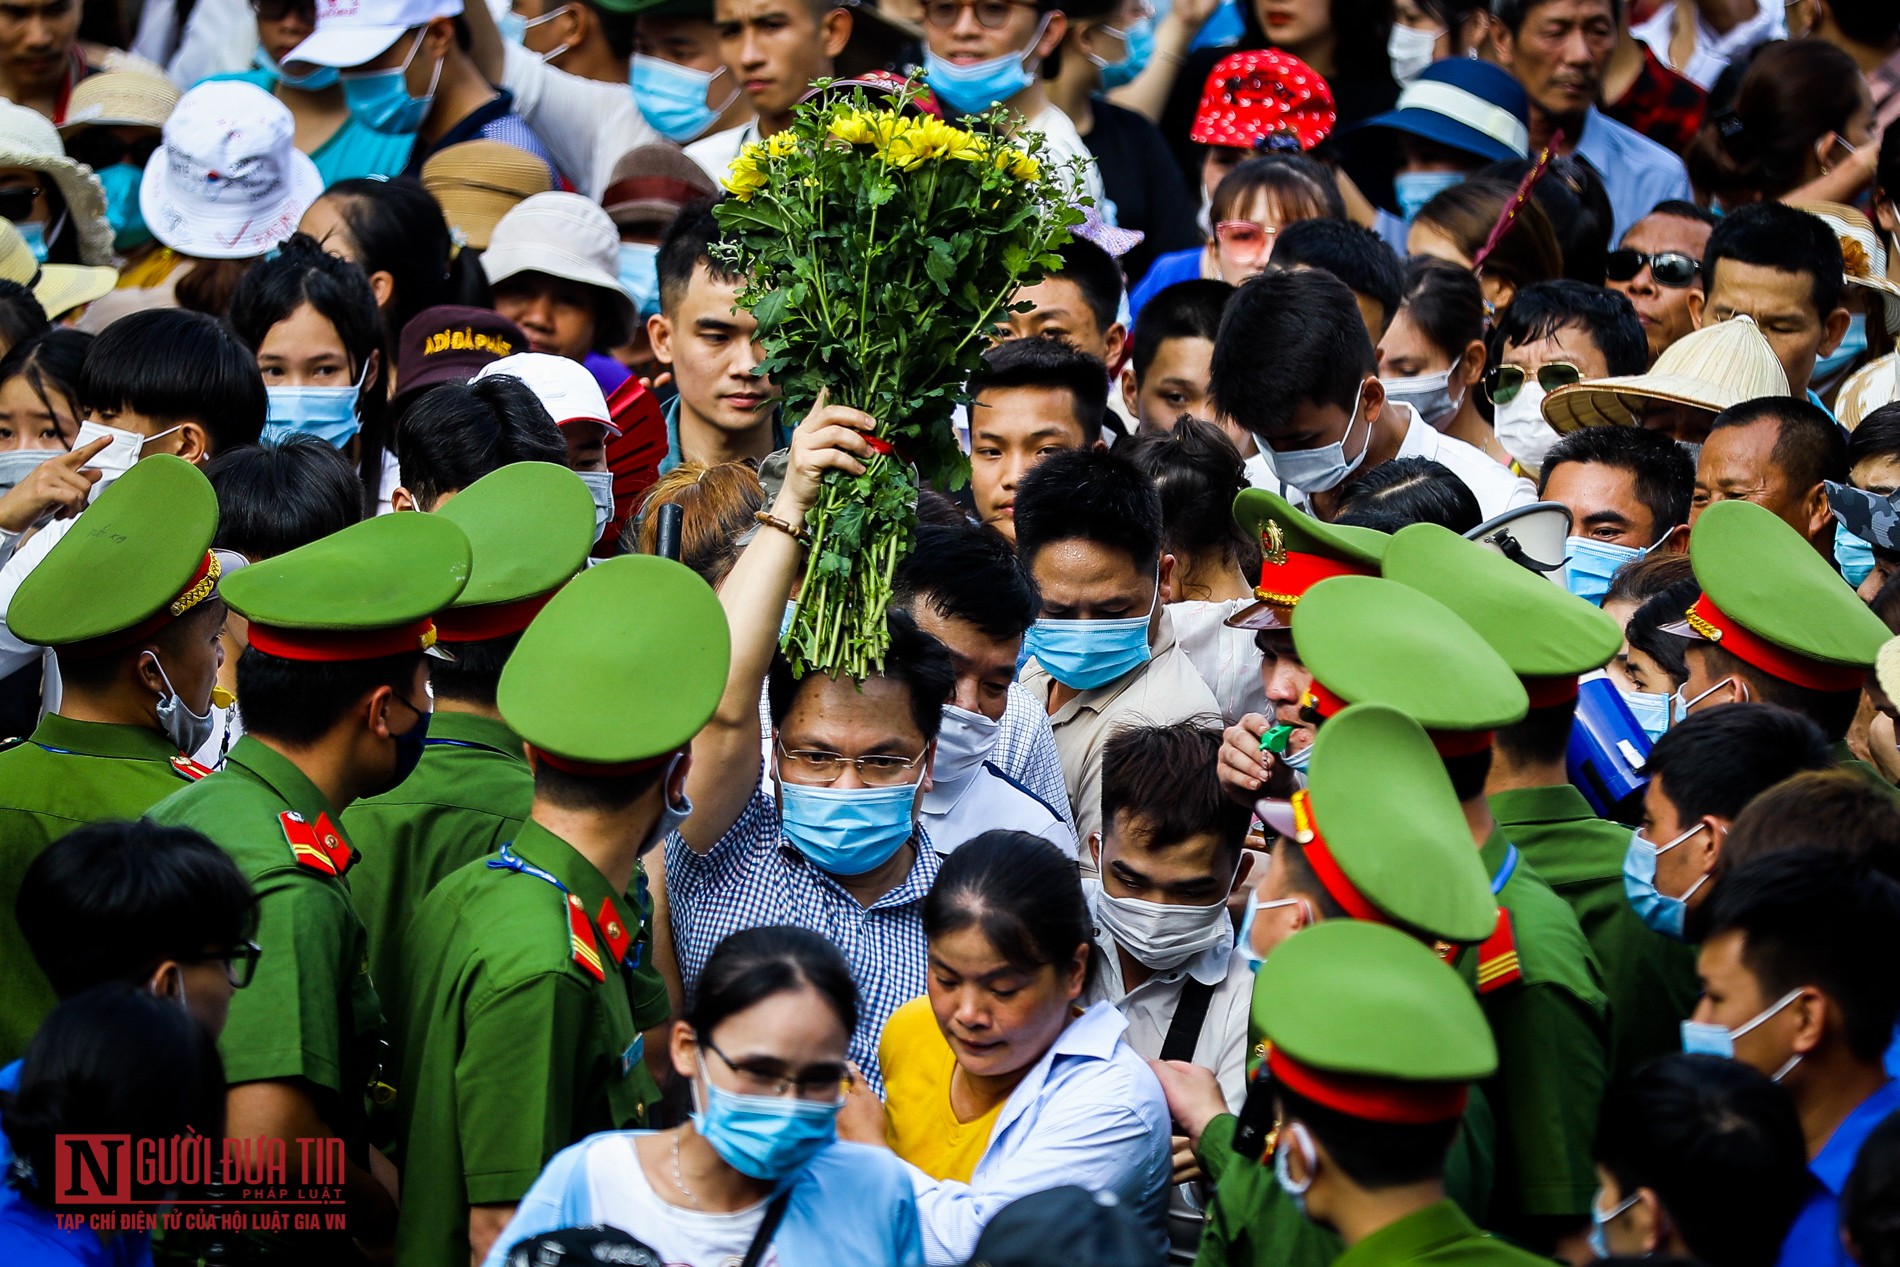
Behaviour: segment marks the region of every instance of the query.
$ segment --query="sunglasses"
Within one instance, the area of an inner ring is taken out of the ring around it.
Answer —
[[[1486,390],[1491,401],[1498,405],[1507,404],[1516,397],[1530,377],[1524,366],[1505,364],[1491,368],[1486,377]],[[1564,362],[1550,362],[1536,369],[1536,381],[1547,394],[1580,381],[1583,376],[1577,366]]]
[[[88,129],[70,140],[66,146],[68,156],[98,171],[122,163],[143,168],[162,141],[158,135],[128,141],[107,129]]]
[[[1269,251],[1278,231],[1277,227],[1264,226],[1254,222],[1241,220],[1220,222],[1214,226],[1217,244],[1244,263],[1256,259],[1264,252]]]
[[[256,17],[268,22],[280,22],[292,16],[300,18],[305,24],[314,26],[316,14],[316,0],[251,0],[251,7]]]
[[[1606,278],[1611,281],[1624,282],[1632,280],[1648,265],[1657,284],[1673,288],[1683,288],[1694,284],[1700,275],[1700,262],[1683,253],[1667,251],[1650,254],[1627,248],[1621,248],[1608,253],[1605,258]]]
[[[989,30],[1000,30],[1006,26],[1012,9],[1019,7],[1037,8],[1033,0],[932,0],[924,6],[925,23],[941,30],[953,29],[960,19],[962,10],[968,8],[973,11],[980,26]]]
[[[32,186],[13,186],[0,188],[0,217],[17,223],[29,220],[32,215],[35,201],[39,198],[42,192],[41,188]]]

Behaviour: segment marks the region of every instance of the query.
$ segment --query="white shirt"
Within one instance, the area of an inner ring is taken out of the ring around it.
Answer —
[[[559,169],[580,185],[579,192],[597,202],[608,185],[614,164],[631,149],[650,144],[668,144],[665,137],[651,126],[637,108],[629,86],[582,78],[557,69],[513,41],[504,41],[503,87],[514,95],[513,109],[542,140]]]
[[[701,167],[710,178],[723,189],[723,182],[733,161],[747,144],[757,139],[756,121],[747,123],[702,137],[684,147],[685,154]]]
[[[941,1267],[968,1262],[981,1230],[1003,1206],[1058,1183],[1113,1193],[1153,1234],[1157,1256],[1163,1247],[1166,1193],[1170,1174],[1170,1115],[1157,1078],[1123,1036],[1129,1022],[1111,1003],[1097,1002],[1071,1022],[1012,1092],[999,1111],[989,1144],[967,1183],[933,1179],[911,1165],[927,1265]]]
[[[1076,835],[1063,816],[987,760],[953,784],[937,782],[923,794],[919,815],[938,854],[945,855],[987,830],[1006,829],[1026,832],[1045,838],[1073,859],[1077,852]]]
[[[1670,46],[1675,33],[1676,0],[1666,0],[1649,19],[1631,28],[1631,34],[1647,45],[1661,62],[1706,90],[1710,89],[1724,68],[1732,61],[1766,41],[1786,38],[1785,7],[1779,0],[1767,0],[1760,4],[1755,15],[1738,24],[1726,34],[1717,33],[1697,11],[1694,17],[1694,42],[1686,65],[1674,66],[1670,59]]]
[[[1177,642],[1218,701],[1224,721],[1231,726],[1248,712],[1271,716],[1261,674],[1262,658],[1252,631],[1227,627],[1224,621],[1252,603],[1251,597],[1215,602],[1190,600],[1171,603],[1168,608]]]
[[[650,1184],[635,1149],[636,1132],[623,1132],[607,1137],[595,1137],[595,1145],[586,1155],[584,1172],[593,1210],[612,1213],[614,1225],[630,1230],[670,1267],[721,1267],[742,1261],[762,1222],[768,1200],[731,1212],[709,1212],[676,1206],[659,1197]],[[777,1261],[777,1253],[767,1250],[766,1262]]]
[[[77,517],[50,521],[18,548],[0,569],[0,678],[8,677],[34,661],[44,658],[45,673],[42,697],[45,709],[55,708],[60,695],[56,659],[49,649],[23,641],[8,628],[5,616],[19,587],[26,577],[77,522]]]
[[[1083,159],[1083,193],[1093,200],[1097,215],[1107,224],[1115,225],[1117,221],[1114,205],[1108,200],[1095,158],[1084,142],[1070,117],[1053,103],[1048,103],[1041,112],[1026,121],[1026,130],[1043,133],[1048,156],[1061,160]]]
[[[175,0],[149,0],[144,6],[130,52],[160,67],[181,90],[188,89],[210,75],[250,70],[258,44],[255,16],[246,0],[198,0],[181,32]]]
[[[1478,501],[1482,520],[1488,520],[1509,510],[1534,503],[1537,499],[1535,486],[1529,479],[1518,475],[1473,445],[1441,433],[1424,421],[1410,405],[1388,400],[1385,407],[1403,410],[1409,422],[1396,458],[1421,457],[1436,461],[1448,468],[1470,489]]]

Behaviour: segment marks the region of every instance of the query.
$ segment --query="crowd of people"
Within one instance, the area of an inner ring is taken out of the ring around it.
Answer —
[[[1890,0],[436,0],[0,1],[0,736],[0,1049],[0,1262],[31,1267],[648,1264],[654,1267],[1291,1267],[1625,1261],[1756,1267],[1900,1265],[1900,8]],[[889,449],[846,403],[783,409],[715,214],[731,162],[837,83],[951,120],[997,107],[1078,172],[1083,219],[1053,268],[1015,294],[956,415],[969,486],[924,489],[891,588],[887,655],[864,681],[795,671],[779,649],[798,601],[820,489]]]

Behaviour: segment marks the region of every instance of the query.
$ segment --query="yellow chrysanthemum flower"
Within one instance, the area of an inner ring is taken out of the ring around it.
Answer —
[[[778,132],[765,143],[765,154],[770,159],[782,158],[796,151],[798,141],[796,134],[789,130]]]
[[[764,150],[758,144],[747,145],[733,161],[723,182],[726,190],[742,201],[748,200],[768,183],[766,175],[759,164]]]
[[[830,135],[851,144],[870,144],[878,140],[872,119],[862,112],[846,111],[834,117],[829,127]]]

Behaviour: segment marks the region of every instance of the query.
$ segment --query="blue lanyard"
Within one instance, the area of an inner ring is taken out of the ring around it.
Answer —
[[[1504,862],[1497,875],[1491,882],[1491,892],[1496,896],[1511,878],[1519,859],[1519,852],[1514,844],[1507,846],[1507,852]],[[497,865],[491,862],[490,866]]]
[[[519,857],[512,849],[512,841],[503,845],[497,858],[489,859],[486,865],[492,869],[504,869],[524,873],[549,883],[565,894],[569,893],[567,887],[555,876]]]
[[[424,739],[424,746],[428,747],[439,746],[448,746],[462,748],[480,748],[486,746],[477,743],[440,738]]]

